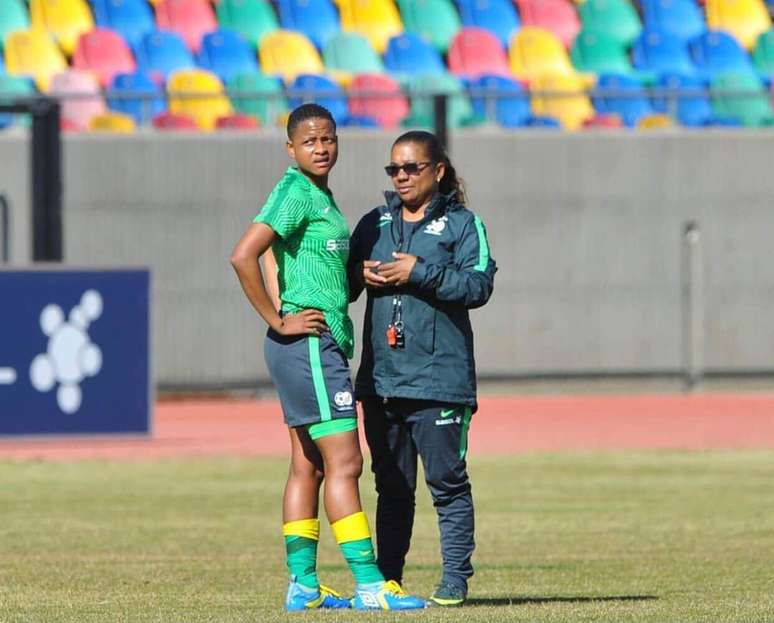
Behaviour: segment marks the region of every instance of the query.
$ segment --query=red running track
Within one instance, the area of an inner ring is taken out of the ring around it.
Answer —
[[[641,449],[737,449],[774,448],[774,394],[702,394],[691,395],[483,397],[478,412],[474,417],[470,432],[470,451],[474,455],[548,451],[575,451]],[[274,401],[224,401],[161,402],[157,405],[154,434],[149,437],[91,437],[0,439],[0,460],[15,459],[61,460],[98,459],[136,460],[206,456],[286,456],[288,452],[287,430],[283,424],[279,404]]]

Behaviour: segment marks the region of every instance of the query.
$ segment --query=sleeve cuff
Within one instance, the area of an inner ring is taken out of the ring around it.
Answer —
[[[417,260],[409,276],[408,283],[418,286],[421,286],[424,282],[426,278],[428,265],[424,259],[417,256]]]

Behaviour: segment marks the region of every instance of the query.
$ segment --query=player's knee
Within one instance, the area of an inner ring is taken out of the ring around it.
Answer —
[[[361,452],[356,452],[344,457],[338,457],[329,464],[326,464],[326,469],[329,478],[352,479],[359,479],[362,474],[363,468],[363,458]]]

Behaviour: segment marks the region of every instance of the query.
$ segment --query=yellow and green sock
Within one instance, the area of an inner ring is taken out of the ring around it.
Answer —
[[[287,565],[290,575],[295,577],[296,581],[307,588],[316,589],[319,585],[316,569],[318,543],[319,539],[319,518],[310,518],[283,523],[283,531],[287,556]]]
[[[365,514],[361,511],[340,519],[332,524],[333,533],[345,559],[358,585],[375,583],[384,581],[384,577],[376,565],[376,560],[370,531]]]

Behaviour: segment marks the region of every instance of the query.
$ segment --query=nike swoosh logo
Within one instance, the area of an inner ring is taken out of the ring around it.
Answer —
[[[455,409],[451,409],[449,410],[441,410],[440,415],[441,418],[445,418],[450,416],[454,414],[456,410]]]
[[[358,551],[359,555],[364,557],[368,556],[372,554],[372,551],[368,550],[364,551]]]

